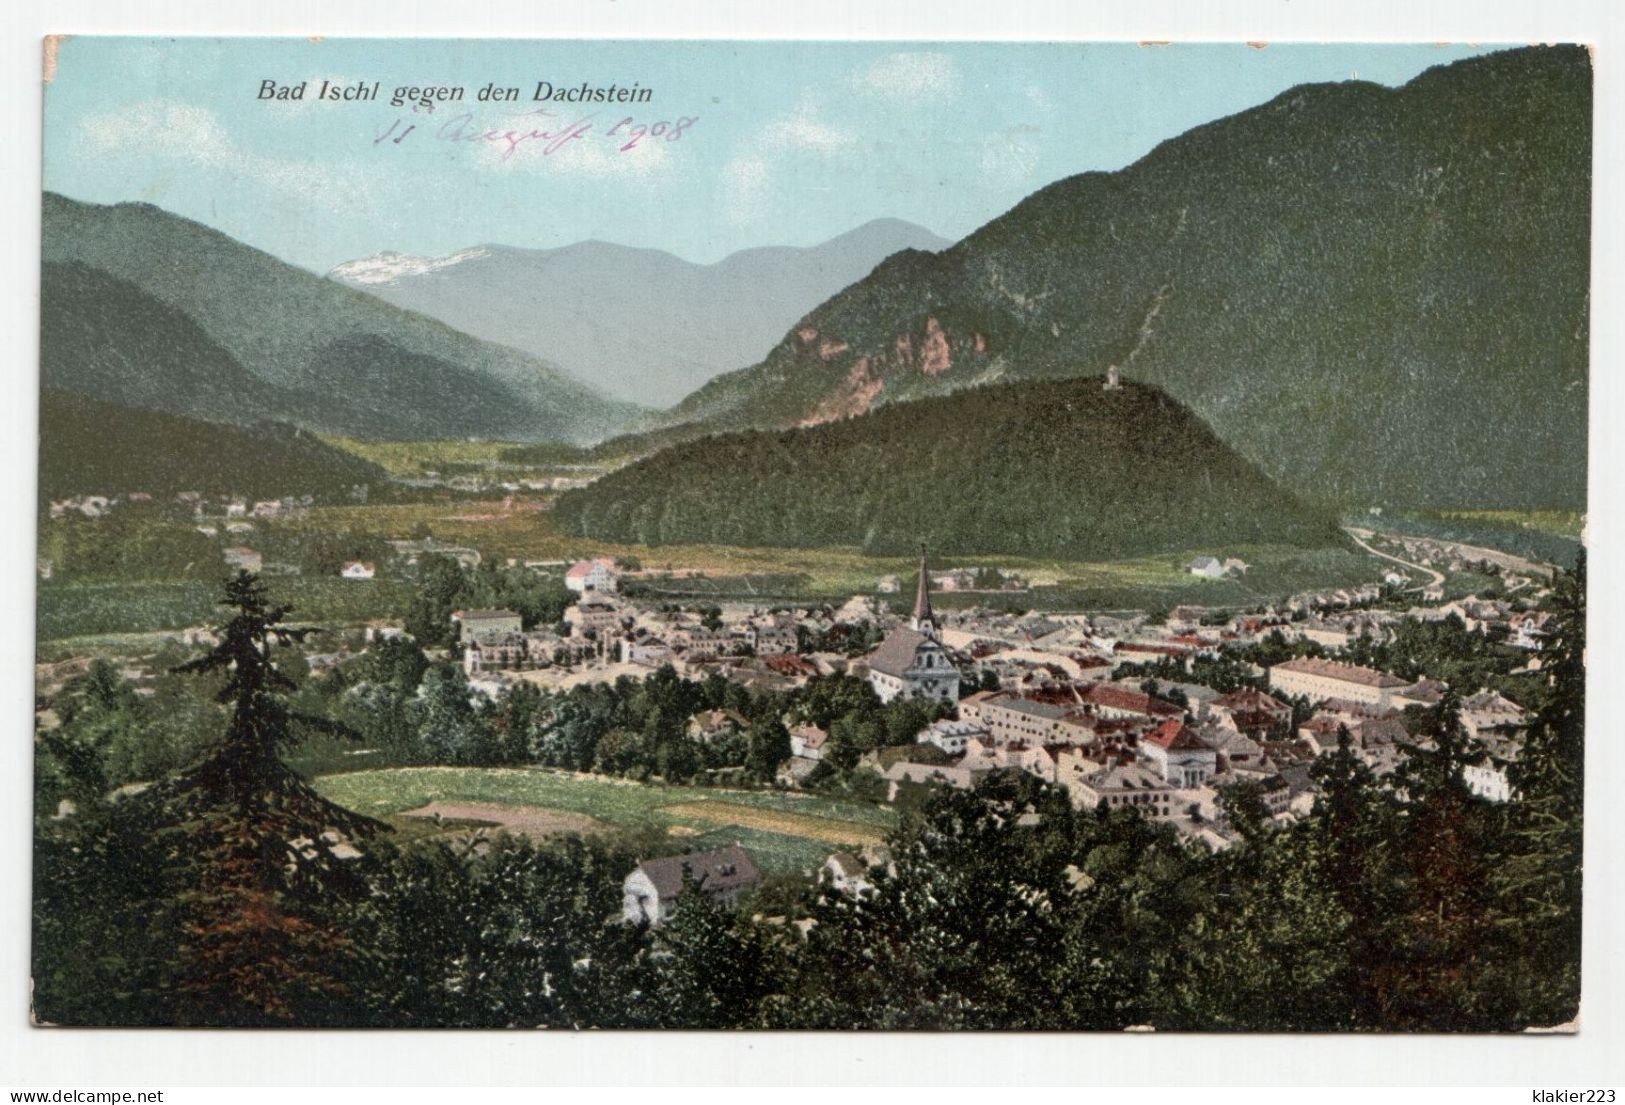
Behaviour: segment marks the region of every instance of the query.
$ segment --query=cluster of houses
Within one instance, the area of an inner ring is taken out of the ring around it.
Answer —
[[[1468,630],[1537,654],[1546,646],[1549,616],[1524,600],[1472,599],[1394,609],[1376,585],[1307,594],[1242,614],[1181,606],[1156,623],[1144,611],[1021,614],[978,608],[940,613],[932,605],[933,586],[967,590],[979,581],[968,573],[931,573],[922,555],[912,611],[901,620],[875,599],[858,596],[840,608],[768,609],[736,603],[703,613],[662,607],[621,594],[624,573],[607,557],[534,565],[558,573],[577,597],[560,626],[528,627],[513,609],[469,609],[452,614],[464,666],[475,692],[490,695],[526,673],[567,668],[607,680],[671,665],[689,679],[718,674],[752,688],[789,689],[820,675],[842,673],[865,679],[882,701],[913,699],[948,708],[948,716],[923,728],[912,746],[874,750],[861,759],[894,800],[921,786],[971,787],[995,770],[1022,770],[1063,789],[1079,808],[1127,809],[1171,825],[1188,838],[1222,849],[1233,839],[1222,795],[1232,783],[1253,783],[1271,816],[1301,817],[1314,803],[1309,766],[1347,736],[1352,751],[1382,777],[1394,772],[1408,740],[1404,710],[1438,703],[1449,688],[1333,659],[1304,656],[1250,672],[1264,687],[1223,693],[1195,681],[1147,680],[1120,669],[1169,659],[1189,673],[1192,660],[1272,637],[1313,642],[1334,653],[1363,638],[1384,641],[1401,621],[1458,618]],[[643,861],[625,880],[625,919],[657,925],[669,919],[686,882],[729,904],[761,883],[761,871],[739,846]],[[1500,802],[1512,797],[1504,768],[1516,759],[1531,718],[1519,705],[1488,689],[1461,697],[1461,723],[1492,755],[1466,774],[1474,792]],[[779,777],[795,786],[826,757],[830,735],[815,725],[790,723],[791,756]],[[228,532],[306,505],[299,502],[209,501],[198,496],[187,505],[220,513]],[[820,877],[847,893],[866,889],[875,858],[843,852],[831,856]],[[409,566],[432,554],[477,566],[478,551],[427,538],[390,542],[397,561]],[[716,709],[690,719],[689,737],[707,743],[748,725],[738,713]],[[228,562],[253,571],[268,570],[259,554],[243,545],[224,549]],[[885,631],[876,648],[838,648],[842,633],[871,633]],[[106,511],[113,502],[88,495],[52,511]],[[1238,573],[1246,566],[1203,558],[1190,571]],[[349,579],[371,579],[376,565],[352,561],[340,573]],[[399,626],[373,626],[368,640],[400,635]]]
[[[1355,595],[1347,605],[1291,603],[1276,610],[1218,619],[1196,609],[1178,608],[1158,627],[1139,614],[1106,617],[961,614],[942,625],[922,581],[910,620],[894,627],[875,651],[857,665],[883,700],[905,697],[956,705],[955,713],[918,733],[919,752],[882,748],[859,761],[882,776],[893,799],[911,785],[973,786],[995,769],[1023,770],[1067,790],[1080,807],[1132,808],[1219,848],[1226,845],[1229,830],[1220,796],[1227,784],[1253,782],[1271,815],[1288,819],[1308,812],[1314,800],[1308,767],[1348,733],[1352,751],[1382,777],[1393,773],[1409,740],[1404,709],[1438,704],[1448,687],[1325,658],[1297,658],[1252,673],[1266,680],[1270,692],[1247,687],[1226,695],[1197,683],[1113,678],[1122,664],[1216,655],[1223,644],[1257,642],[1272,632],[1337,648],[1362,635],[1383,638],[1402,614],[1361,609]],[[1489,748],[1490,758],[1467,773],[1472,790],[1493,801],[1511,797],[1505,769],[1516,757],[1531,717],[1496,691],[1482,690],[1461,699],[1462,725]],[[791,728],[793,762],[782,777],[794,782],[823,757],[828,735],[811,725]],[[1454,610],[1475,631],[1493,631],[1504,606],[1474,603]],[[999,688],[960,697],[959,673],[994,676]],[[1308,701],[1311,715],[1297,725],[1291,701]]]
[[[1252,783],[1268,816],[1285,821],[1307,815],[1315,802],[1309,765],[1347,739],[1351,751],[1382,777],[1393,773],[1409,740],[1403,710],[1437,704],[1449,688],[1430,679],[1409,680],[1363,666],[1314,657],[1286,660],[1265,671],[1270,691],[1247,687],[1225,694],[1196,683],[1117,681],[1090,665],[1086,678],[1070,678],[1061,664],[1046,670],[1047,683],[959,695],[941,688],[941,666],[976,662],[945,644],[924,584],[908,623],[896,626],[866,662],[872,685],[889,693],[956,704],[954,715],[930,724],[918,733],[915,748],[875,749],[858,762],[881,777],[892,800],[909,788],[940,786],[972,787],[996,770],[1024,771],[1066,791],[1078,808],[1124,810],[1171,825],[1186,838],[1218,851],[1235,839],[1223,795],[1231,784]],[[731,902],[761,883],[761,872],[738,845],[727,848],[644,861],[624,880],[624,919],[656,926],[670,919],[687,881],[722,904]],[[1491,752],[1486,761],[1466,771],[1473,792],[1496,802],[1512,797],[1504,769],[1517,755],[1531,715],[1495,691],[1481,690],[1460,699],[1460,723]],[[828,857],[819,879],[846,894],[864,894],[885,858],[842,851]],[[826,754],[829,734],[804,722],[790,727],[792,763],[817,764]],[[746,720],[730,710],[711,710],[692,718],[689,736],[702,741],[745,728]],[[1310,701],[1310,717],[1298,721],[1289,699]],[[1256,632],[1259,627],[1225,626],[1221,633]],[[805,773],[789,770],[780,777],[790,784]],[[1144,630],[1124,623],[1114,629]]]
[[[1510,593],[1526,587],[1547,582],[1551,579],[1551,568],[1514,555],[1486,548],[1467,546],[1444,539],[1418,536],[1383,534],[1368,537],[1372,544],[1406,560],[1443,572],[1472,572],[1488,575],[1498,575],[1505,590]]]
[[[522,492],[563,491],[586,486],[593,481],[589,475],[535,475],[515,476],[512,470],[514,466],[494,463],[487,472],[468,472],[444,473],[436,469],[424,469],[416,476],[394,476],[394,482],[412,488],[440,488],[469,493],[503,492],[511,495]]]
[[[916,741],[941,755],[902,757],[873,754],[863,761],[880,773],[894,799],[908,786],[937,785],[972,787],[996,770],[1021,770],[1066,790],[1079,808],[1129,808],[1147,817],[1169,821],[1188,834],[1223,847],[1228,829],[1220,795],[1224,786],[1245,781],[1257,784],[1271,813],[1284,817],[1307,812],[1313,798],[1303,755],[1293,748],[1292,707],[1263,692],[1247,689],[1225,695],[1212,693],[1187,708],[1124,683],[1091,681],[1083,684],[1055,682],[1042,692],[985,691],[961,700],[957,717],[934,722],[919,733]]]
[[[922,559],[913,609],[904,621],[858,599],[839,611],[732,609],[718,616],[650,607],[617,596],[618,577],[610,560],[579,561],[566,574],[581,597],[566,613],[567,636],[523,628],[513,611],[459,612],[465,666],[472,681],[562,663],[603,665],[606,678],[668,664],[692,679],[717,673],[748,686],[782,689],[837,671],[866,679],[881,700],[914,699],[951,707],[954,714],[919,733],[916,750],[868,758],[894,797],[910,786],[938,784],[970,787],[994,769],[1025,770],[1066,789],[1080,806],[1137,809],[1218,846],[1227,833],[1220,793],[1230,783],[1255,782],[1275,816],[1298,816],[1313,804],[1308,766],[1348,732],[1353,750],[1381,776],[1395,770],[1407,740],[1403,710],[1437,703],[1448,689],[1431,679],[1412,680],[1331,659],[1302,657],[1252,672],[1270,688],[1222,694],[1200,683],[1117,677],[1122,665],[1219,656],[1226,645],[1256,643],[1273,634],[1335,650],[1363,637],[1383,640],[1402,617],[1460,617],[1470,630],[1539,643],[1546,615],[1516,612],[1504,601],[1473,600],[1407,611],[1368,607],[1363,589],[1298,597],[1265,610],[1232,615],[1179,606],[1157,625],[1141,613],[1074,615],[963,611],[943,617],[932,606],[931,574]],[[1530,718],[1517,705],[1491,691],[1463,699],[1463,723],[1490,746],[1493,757],[1469,779],[1475,791],[1494,800],[1509,797],[1504,766],[1514,758]],[[879,645],[865,655],[803,652],[799,643],[823,635],[841,618],[889,625]],[[829,735],[812,725],[791,724],[792,757],[780,777],[793,786],[823,759]],[[691,736],[706,741],[742,721],[723,712],[691,722]],[[1295,726],[1291,700],[1311,702],[1311,717]]]
[[[147,492],[130,492],[114,495],[84,494],[50,502],[48,506],[51,518],[71,517],[100,518],[122,506],[167,507],[177,515],[201,522],[211,519],[231,520],[291,518],[301,516],[314,504],[314,498],[308,495],[258,500],[235,496],[207,495],[197,491],[182,491],[164,501]]]
[[[763,873],[747,851],[737,843],[725,847],[641,860],[622,882],[622,922],[659,927],[676,916],[684,890],[691,888],[719,905],[731,907],[764,882]],[[842,850],[832,853],[818,870],[817,879],[842,894],[856,897],[873,889],[872,871],[893,868],[889,850],[882,846],[870,846],[858,852]]]

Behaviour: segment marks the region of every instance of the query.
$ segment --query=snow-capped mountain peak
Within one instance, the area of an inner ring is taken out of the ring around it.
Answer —
[[[387,251],[365,258],[340,264],[328,273],[329,278],[353,284],[372,285],[393,285],[402,278],[420,276],[490,255],[488,249],[475,247],[437,258],[429,258]]]

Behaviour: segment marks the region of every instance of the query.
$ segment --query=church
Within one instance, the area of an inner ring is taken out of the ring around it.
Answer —
[[[938,628],[930,600],[930,580],[922,548],[915,606],[908,626],[894,628],[868,658],[869,683],[883,703],[899,698],[918,698],[957,703],[959,692],[959,674],[938,637]]]

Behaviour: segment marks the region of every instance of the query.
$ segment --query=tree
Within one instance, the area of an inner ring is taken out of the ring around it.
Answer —
[[[47,847],[40,875],[63,886],[65,899],[43,894],[41,972],[56,983],[85,977],[61,966],[72,936],[84,945],[127,949],[117,958],[104,958],[114,997],[108,1009],[133,1024],[268,1025],[341,1020],[348,996],[335,974],[349,944],[343,930],[324,916],[324,904],[356,889],[343,849],[370,838],[384,826],[322,799],[280,756],[308,731],[336,729],[324,720],[291,712],[281,700],[295,687],[271,659],[274,648],[302,640],[314,630],[284,624],[290,608],[271,603],[258,579],[244,571],[228,582],[222,603],[234,611],[212,651],[178,670],[225,676],[217,699],[230,709],[225,732],[196,767],[109,807],[68,832],[63,848]],[[75,922],[61,913],[77,888],[101,881],[104,895],[88,917]],[[44,995],[42,1014],[56,1003],[69,1009],[85,996],[73,992],[68,988]]]
[[[111,783],[109,760],[113,747],[133,728],[141,726],[139,698],[108,661],[97,658],[83,675],[69,683],[54,703],[60,723],[39,733],[40,756],[37,769],[50,783],[39,795],[41,802],[54,808],[64,798],[79,807],[101,801]]]
[[[762,1002],[779,987],[776,950],[762,927],[712,899],[694,881],[686,879],[672,918],[654,932],[661,955],[653,960],[652,994],[658,1010],[654,1021],[662,1027],[701,1029],[754,1027]]]
[[[1472,992],[1485,967],[1489,947],[1490,819],[1482,802],[1474,798],[1463,775],[1464,768],[1483,761],[1484,749],[1461,728],[1457,699],[1452,691],[1436,706],[1425,712],[1416,742],[1400,742],[1407,757],[1393,777],[1396,790],[1403,796],[1400,875],[1406,904],[1402,923],[1389,926],[1390,944],[1385,975],[1377,984],[1383,1024],[1396,1029],[1459,1029],[1474,1024]]]
[[[404,619],[406,631],[424,646],[433,647],[448,644],[452,638],[451,614],[468,602],[468,582],[458,562],[447,556],[432,553],[419,560],[417,586]]]
[[[751,725],[748,735],[748,743],[744,765],[751,776],[759,780],[767,781],[773,778],[779,766],[792,756],[790,737],[787,728],[775,718],[769,718]]]
[[[1344,978],[1338,983],[1352,1027],[1381,1028],[1386,1024],[1380,988],[1391,969],[1388,965],[1393,945],[1388,928],[1407,911],[1409,900],[1401,862],[1405,845],[1395,804],[1380,787],[1372,770],[1354,753],[1347,727],[1339,727],[1337,750],[1319,758],[1311,768],[1311,777],[1320,790],[1310,819],[1298,830],[1325,844],[1322,875],[1348,918],[1348,965]]]
[[[459,665],[442,663],[431,668],[424,677],[420,694],[414,705],[417,733],[422,756],[430,763],[451,764],[473,762],[476,747],[481,741],[482,720],[477,716],[471,701],[467,679]]]
[[[1507,1021],[1550,1025],[1571,1021],[1577,1015],[1580,985],[1584,775],[1586,564],[1583,549],[1573,571],[1560,574],[1554,582],[1554,612],[1543,657],[1548,693],[1516,759],[1505,768],[1516,799],[1508,808],[1506,844],[1495,866],[1496,926],[1503,942]]]
[[[342,916],[361,953],[346,960],[345,984],[358,997],[354,1025],[386,1027],[641,1027],[639,1003],[626,1000],[638,983],[634,973],[643,945],[637,930],[604,922],[619,907],[620,877],[631,859],[609,847],[571,837],[542,847],[521,838],[500,834],[463,843],[432,842],[408,848],[374,847],[360,862],[369,893],[348,903]]]
[[[391,687],[404,694],[415,693],[430,663],[422,648],[415,640],[405,637],[393,637],[374,643],[363,655],[357,665],[357,674],[361,680]]]

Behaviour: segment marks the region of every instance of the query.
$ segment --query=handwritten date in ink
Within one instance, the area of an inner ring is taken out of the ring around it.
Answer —
[[[418,141],[424,136],[436,141],[497,144],[501,149],[501,158],[506,161],[523,147],[534,147],[547,157],[576,142],[593,140],[608,141],[621,154],[632,150],[645,141],[677,141],[700,120],[697,115],[644,121],[626,115],[606,129],[599,129],[592,114],[567,122],[557,113],[545,109],[495,116],[496,122],[477,119],[471,111],[447,117],[437,125],[415,122],[399,116],[373,138],[373,146],[390,145],[400,146],[409,140]]]

